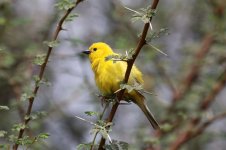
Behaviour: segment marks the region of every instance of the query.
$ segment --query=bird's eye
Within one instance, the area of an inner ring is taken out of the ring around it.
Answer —
[[[94,51],[98,50],[96,49],[98,48],[93,48]]]

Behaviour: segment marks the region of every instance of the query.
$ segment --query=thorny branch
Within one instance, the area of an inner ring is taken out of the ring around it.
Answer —
[[[224,112],[211,118],[204,122],[202,122],[202,116],[198,116],[194,118],[189,121],[189,125],[186,130],[182,131],[178,137],[175,141],[171,143],[170,148],[170,150],[178,150],[181,146],[189,141],[195,137],[203,133],[204,130],[211,124],[215,121],[226,117],[226,112]],[[204,39],[202,45],[202,47],[198,53],[196,54],[195,59],[196,60],[191,68],[191,69],[186,78],[184,84],[186,85],[182,89],[179,94],[174,97],[173,96],[172,106],[186,94],[194,83],[199,75],[199,70],[200,70],[202,66],[200,62],[204,59],[210,48],[215,42],[215,37],[212,35],[207,35]],[[212,89],[208,92],[207,96],[203,98],[203,99],[198,107],[198,111],[203,112],[207,110],[211,105],[211,104],[215,99],[216,101],[216,96],[223,90],[226,85],[226,70],[224,70],[216,82]],[[220,17],[222,16],[224,11],[214,11],[216,17]],[[213,6],[214,8],[212,9],[216,10],[223,7],[219,4]]]
[[[173,97],[171,106],[169,107],[169,111],[172,111],[177,103],[178,102],[184,98],[191,88],[196,82],[197,78],[201,75],[199,73],[203,66],[203,61],[213,45],[217,40],[214,34],[208,33],[204,36],[200,50],[199,50],[195,56],[194,61],[194,62],[189,70],[182,83],[182,87],[177,89],[178,92],[174,92],[174,89],[172,89]],[[184,144],[188,142],[192,139],[198,136],[204,132],[206,128],[217,120],[224,118],[226,118],[226,112],[224,112],[211,118],[203,122],[203,119],[201,115],[199,115],[193,118],[189,118],[187,121],[188,126],[187,127],[187,128],[181,131],[176,139],[170,143],[169,149],[172,150],[177,150],[181,148]],[[213,86],[212,88],[200,102],[200,103],[197,108],[198,113],[202,113],[204,112],[211,106],[212,102],[216,100],[216,96],[225,88],[226,84],[226,70],[223,70],[222,74],[220,76]],[[211,0],[215,5],[212,5],[216,17],[222,17],[224,11],[225,5],[221,5],[221,4]],[[177,120],[172,124],[172,128],[168,131],[165,133],[161,131],[158,132],[157,137],[162,137],[167,134],[169,134],[174,131],[181,127],[181,124],[179,120]],[[173,111],[173,113],[178,113],[174,111]],[[216,11],[216,10],[220,10],[221,11]]]
[[[200,109],[204,110],[208,108],[213,101],[214,101],[217,94],[225,87],[226,83],[226,69],[222,74],[219,80],[215,85],[212,90],[203,101],[200,106]]]
[[[127,67],[124,79],[125,84],[126,83],[128,82],[131,70],[134,63],[142,48],[146,43],[146,37],[148,30],[150,26],[149,23],[145,23],[142,33],[134,53],[132,57],[127,63]],[[118,102],[113,105],[110,113],[108,117],[107,122],[112,122],[112,121],[114,117],[116,112],[119,105],[119,102]],[[103,145],[104,147],[105,141],[106,140],[102,137],[100,142],[98,150],[104,150]],[[118,93],[117,98],[119,101],[122,100],[125,90],[122,90]],[[151,6],[151,9],[156,9],[158,4],[159,0],[154,0]],[[150,19],[151,22],[152,18],[152,16]]]
[[[182,82],[183,82],[183,86],[180,91],[174,93],[172,100],[172,106],[177,102],[175,101],[181,100],[185,94],[186,93],[188,92],[193,84],[196,80],[199,74],[200,69],[202,66],[202,62],[209,51],[212,45],[213,45],[214,39],[213,35],[206,35],[202,43],[202,45],[200,49],[196,55],[195,56],[194,60],[195,60],[190,70],[185,78]]]
[[[184,144],[194,138],[202,134],[206,128],[217,120],[219,120],[226,117],[226,112],[219,114],[211,118],[204,122],[198,127],[197,128],[198,123],[199,125],[200,119],[196,119],[192,120],[190,125],[188,129],[185,132],[181,133],[175,142],[171,144],[170,148],[168,149],[171,150],[177,150]]]
[[[33,103],[39,89],[39,84],[36,83],[33,91],[33,95],[28,99],[29,101],[29,102],[26,113],[24,117],[23,123],[26,127],[27,126],[30,120],[29,116],[30,116],[32,109]],[[53,38],[52,40],[55,41],[58,37],[59,34],[61,30],[63,30],[62,26],[65,20],[75,7],[77,7],[78,4],[84,0],[77,0],[74,6],[66,11],[66,12],[60,20],[54,33]],[[44,62],[41,66],[40,71],[38,76],[40,81],[41,80],[42,80],[49,58],[53,48],[49,46],[48,49],[47,54],[45,58]],[[18,140],[22,138],[24,133],[25,129],[20,129],[17,139]],[[13,150],[17,150],[19,145],[20,144],[16,143],[13,146]],[[28,117],[25,117],[26,116]]]

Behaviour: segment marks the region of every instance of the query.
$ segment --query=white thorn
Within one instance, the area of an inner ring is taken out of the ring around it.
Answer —
[[[138,14],[142,14],[141,13],[132,9],[125,6],[123,7],[126,8],[126,9]]]
[[[156,47],[148,43],[149,47],[150,46],[162,54],[166,56],[168,56],[168,55]]]

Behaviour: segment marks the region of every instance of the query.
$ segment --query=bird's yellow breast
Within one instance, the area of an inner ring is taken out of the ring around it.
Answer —
[[[113,61],[106,61],[103,59],[97,59],[91,64],[92,66],[93,71],[95,75],[95,80],[97,85],[100,90],[104,95],[108,95],[113,94],[117,89],[118,91],[120,83],[123,79],[123,71],[121,67],[120,68],[119,63],[113,63]]]
[[[126,71],[127,66],[126,62],[118,61],[114,63],[112,60],[106,61],[102,58],[98,59],[95,59],[91,64],[93,71],[95,75],[95,80],[97,85],[101,92],[105,95],[110,95],[112,94],[120,88],[120,83],[124,80],[124,76]],[[128,83],[132,85],[133,84],[136,82],[141,83],[143,83],[142,76],[141,72],[134,66],[133,66],[129,80],[129,82]]]

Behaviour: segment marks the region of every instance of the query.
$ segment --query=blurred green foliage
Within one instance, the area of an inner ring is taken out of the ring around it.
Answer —
[[[159,6],[157,12],[150,11],[146,18],[139,15],[144,22],[147,22],[147,18],[154,15],[153,22],[153,31],[148,34],[147,42],[151,42],[155,47],[168,54],[168,58],[160,54],[149,46],[145,46],[136,61],[137,65],[144,73],[145,85],[144,89],[155,94],[152,95],[145,95],[148,102],[157,119],[161,123],[162,129],[161,133],[154,132],[143,122],[139,123],[133,137],[128,141],[129,145],[121,140],[116,141],[111,144],[106,146],[107,149],[142,149],[146,150],[151,149],[169,149],[178,139],[178,137],[188,129],[192,119],[197,118],[201,119],[200,123],[194,128],[196,128],[211,117],[223,111],[225,105],[222,101],[213,103],[207,110],[200,110],[199,107],[203,100],[211,91],[218,81],[219,82],[226,67],[226,54],[225,50],[226,44],[226,14],[224,0],[209,0],[207,1],[185,2],[190,5],[184,12],[182,2],[171,2],[175,5],[166,6],[163,1]],[[74,120],[67,114],[62,111],[63,104],[59,106],[54,105],[55,110],[50,110],[51,100],[46,96],[48,100],[41,108],[41,112],[38,107],[30,116],[25,116],[28,119],[32,119],[31,124],[27,127],[19,123],[24,118],[24,111],[27,106],[26,101],[33,96],[30,89],[36,84],[48,84],[46,79],[42,81],[36,76],[39,66],[43,64],[45,57],[45,50],[47,46],[51,47],[55,47],[68,41],[62,38],[60,41],[47,41],[48,37],[52,35],[52,29],[56,23],[55,19],[59,10],[55,10],[46,24],[40,29],[35,28],[32,24],[32,20],[18,14],[17,5],[9,1],[1,1],[0,6],[0,113],[1,118],[0,127],[0,149],[9,149],[13,142],[17,142],[22,145],[30,149],[56,149],[61,142],[54,143],[50,140],[46,140],[49,136],[47,127],[46,122],[51,122],[47,115],[48,113],[52,115],[61,116],[62,118],[59,122],[63,124],[62,126],[68,130],[67,132],[74,136],[72,139],[78,143],[85,139],[86,133],[79,123],[73,124]],[[118,52],[122,54],[127,50],[135,48],[139,34],[143,26],[142,22],[131,23],[132,13],[124,8],[121,3],[115,2],[109,2],[109,9],[105,10],[103,15],[107,16],[110,29],[106,34],[90,33],[89,38],[85,39],[79,39],[70,35],[69,41],[74,47],[82,45],[86,47],[95,40],[101,40],[110,44]],[[182,149],[186,150],[193,149],[197,150],[205,149],[209,143],[216,141],[218,139],[225,140],[225,135],[224,128],[220,128],[219,134],[211,130],[206,130],[199,136],[193,138],[187,142],[183,143]],[[184,80],[194,64],[194,62],[201,65],[197,76],[190,87],[176,103],[172,106],[172,95],[175,94],[171,86],[180,91],[185,85]],[[203,41],[207,35],[213,36],[214,41],[210,46],[210,50],[202,60],[196,60],[196,56],[199,50],[202,49]],[[84,94],[95,90],[85,75],[80,78],[84,79],[84,85],[77,85]],[[60,0],[55,6],[61,10],[65,10],[74,6],[74,1],[66,0]],[[149,5],[149,1],[142,1],[130,9],[138,10]],[[28,129],[23,139],[17,140],[17,131],[22,128]],[[98,112],[94,111],[85,110],[87,115],[99,118],[99,108]],[[83,17],[78,10],[75,14],[69,15],[68,20],[71,21],[76,17]],[[90,148],[90,143],[86,144],[78,145],[78,149]],[[48,70],[46,76],[52,80],[51,75],[51,70]],[[99,100],[90,102],[93,105],[99,106]],[[173,38],[179,31],[183,34],[178,38]],[[90,26],[96,23],[88,20]],[[125,59],[130,59],[130,56],[123,55]],[[116,126],[125,123],[118,121]],[[183,25],[186,17],[189,21]],[[125,86],[122,88],[138,88]],[[113,132],[117,135],[118,131],[114,131],[113,125]],[[95,100],[100,98],[92,96]],[[101,126],[107,126],[103,122]],[[78,57],[83,59],[81,54]],[[67,26],[69,31],[71,26]],[[182,19],[175,19],[181,17],[182,14]],[[72,100],[77,99],[73,96]],[[108,133],[104,132],[105,137]],[[177,44],[178,41],[182,43]]]

